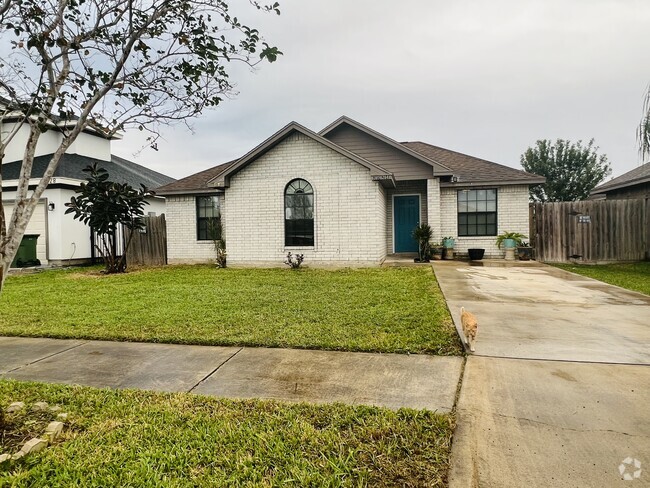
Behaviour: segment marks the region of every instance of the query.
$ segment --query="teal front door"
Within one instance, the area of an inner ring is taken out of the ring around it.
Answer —
[[[394,215],[394,252],[418,252],[418,243],[413,239],[412,235],[414,228],[420,223],[420,204],[418,195],[413,195],[409,196],[394,196]]]

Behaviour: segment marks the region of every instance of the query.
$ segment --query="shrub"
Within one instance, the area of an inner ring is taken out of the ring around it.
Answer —
[[[295,254],[295,255],[290,252],[288,252],[286,259],[283,263],[287,265],[292,269],[299,269],[304,259],[304,255],[302,254]]]

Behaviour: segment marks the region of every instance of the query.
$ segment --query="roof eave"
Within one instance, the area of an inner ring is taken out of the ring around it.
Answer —
[[[546,179],[544,178],[533,178],[525,180],[487,180],[469,181],[447,182],[441,182],[440,187],[457,187],[459,188],[471,186],[505,186],[520,185],[527,186],[545,183]]]
[[[193,195],[210,194],[216,194],[223,193],[223,189],[213,188],[204,188],[202,189],[187,189],[171,190],[167,191],[163,190],[158,190],[154,189],[156,195],[163,196]]]
[[[608,183],[596,188],[592,190],[591,194],[597,194],[606,193],[610,191],[641,184],[650,182],[650,177],[643,177],[641,178],[635,179],[611,185]]]
[[[108,140],[119,140],[123,139],[123,135],[120,131],[113,134],[108,134],[92,124],[88,124],[82,131],[84,133],[89,134]],[[75,126],[76,122],[72,121],[62,121],[56,122],[49,120],[45,120],[45,126],[50,130],[61,131],[66,128]],[[15,122],[27,123],[26,118],[20,115],[20,113],[16,113],[3,116],[3,123],[17,123]],[[33,115],[31,118],[36,119]]]

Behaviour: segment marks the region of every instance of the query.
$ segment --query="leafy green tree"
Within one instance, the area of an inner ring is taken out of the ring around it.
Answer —
[[[71,201],[65,204],[67,208],[65,214],[72,213],[75,220],[79,220],[90,226],[100,238],[101,246],[95,246],[104,259],[106,273],[118,273],[126,271],[126,254],[135,231],[144,229],[144,207],[148,204],[146,198],[155,194],[143,185],[137,190],[127,184],[122,184],[110,181],[108,172],[95,164],[82,170],[89,174],[86,183],[82,183],[77,196],[71,197]],[[118,247],[116,241],[119,237],[118,228],[121,226],[129,231],[121,257],[116,255]]]
[[[52,178],[63,155],[82,131],[93,130],[108,138],[130,127],[146,132],[149,144],[155,148],[161,126],[176,123],[186,123],[206,110],[217,106],[224,98],[234,95],[234,84],[228,75],[233,62],[253,66],[265,60],[273,63],[281,53],[278,49],[265,43],[258,30],[248,26],[230,12],[225,0],[1,0],[0,5],[0,38],[3,48],[0,54],[0,163],[8,144],[25,136],[23,161],[12,214],[5,222],[0,189],[0,290],[35,208]],[[35,183],[31,178],[36,146],[42,134],[48,130],[57,130],[61,136],[42,177]],[[278,3],[265,5],[249,0],[253,9],[280,14]],[[237,8],[246,16],[244,2],[237,2]]]
[[[581,140],[574,144],[567,140],[558,139],[554,144],[549,140],[537,140],[535,147],[529,147],[521,157],[521,165],[526,171],[546,177],[546,184],[531,186],[530,193],[531,200],[538,202],[576,201],[587,198],[592,190],[612,172],[606,155],[598,155],[598,147],[594,145],[593,139],[584,147]]]

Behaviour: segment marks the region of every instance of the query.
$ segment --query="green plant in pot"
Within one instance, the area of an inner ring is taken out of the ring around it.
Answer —
[[[528,242],[522,241],[517,247],[517,253],[518,259],[524,261],[528,261],[532,259],[533,249]]]
[[[496,243],[499,248],[503,247],[507,249],[510,248],[514,248],[521,244],[522,240],[527,237],[521,233],[515,232],[503,232],[497,236]]]
[[[453,249],[455,246],[455,238],[450,236],[451,237],[444,237],[443,236],[442,241],[444,248],[451,249]]]
[[[428,262],[429,242],[432,237],[432,231],[431,227],[427,224],[418,224],[413,231],[412,235],[418,244],[418,262]]]
[[[450,236],[451,237],[442,237],[442,241],[444,249],[443,255],[443,259],[449,260],[453,259],[454,256],[455,238]]]

